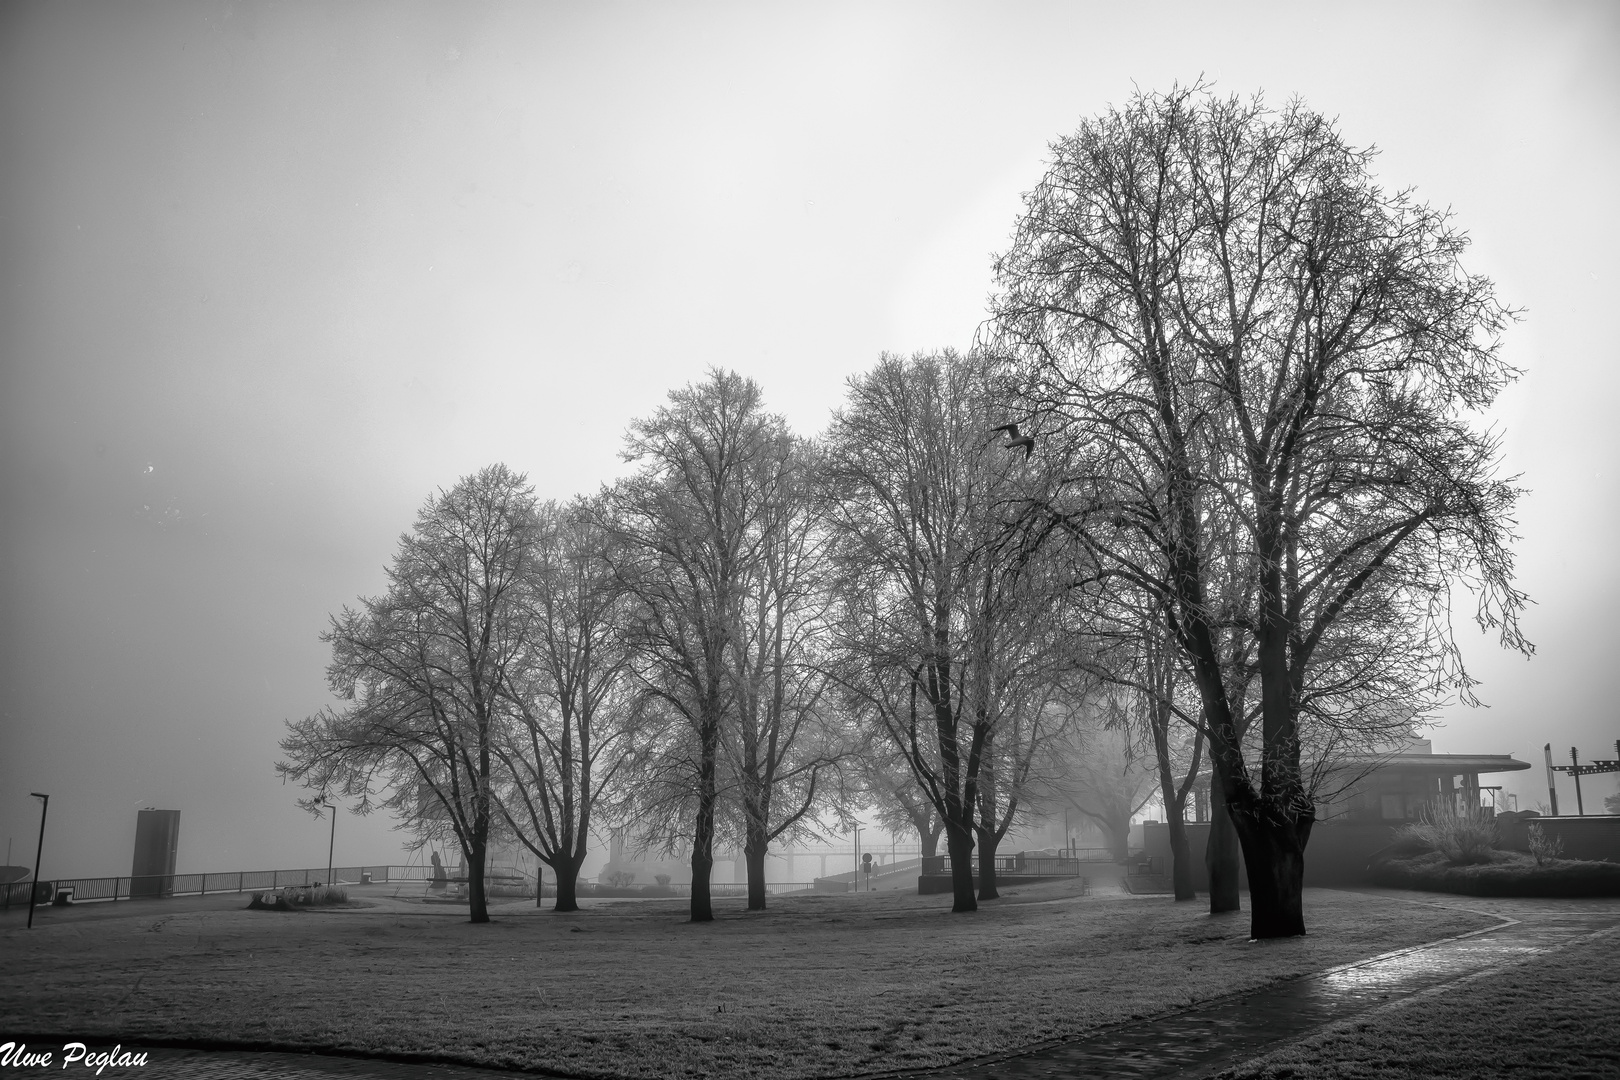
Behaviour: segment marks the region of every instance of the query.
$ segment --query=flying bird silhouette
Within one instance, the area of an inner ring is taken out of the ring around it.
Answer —
[[[1013,423],[996,427],[992,431],[1003,432],[1007,433],[1007,440],[1002,444],[1005,449],[1011,450],[1023,448],[1026,462],[1033,452],[1034,436],[1021,435],[1017,424]]]

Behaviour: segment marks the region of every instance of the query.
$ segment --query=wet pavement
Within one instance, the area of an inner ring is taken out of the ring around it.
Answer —
[[[1422,994],[1446,992],[1467,979],[1620,927],[1620,901],[1489,900],[1376,890],[1410,902],[1462,908],[1501,918],[1500,925],[1441,942],[1402,950],[1161,1017],[1135,1021],[1090,1036],[1043,1046],[1012,1056],[982,1059],[940,1069],[881,1074],[884,1080],[1019,1080],[1056,1077],[1107,1080],[1193,1080],[1258,1056],[1329,1024]],[[100,1076],[189,1080],[329,1080],[334,1077],[385,1077],[397,1080],[490,1080],[535,1074],[465,1066],[397,1062],[323,1054],[254,1052],[237,1050],[163,1048],[126,1045],[122,1049],[147,1054],[145,1067],[107,1067]],[[28,1049],[53,1051],[52,1071],[61,1070],[61,1042],[30,1039]],[[92,1054],[112,1049],[105,1045],[92,1045]]]
[[[1454,904],[1503,918],[1503,924],[1442,942],[1406,949],[1158,1018],[1131,1022],[1088,1037],[1053,1044],[1013,1056],[982,1059],[941,1069],[884,1074],[886,1080],[1025,1080],[1032,1078],[1097,1078],[1101,1080],[1192,1080],[1251,1059],[1327,1025],[1426,992],[1439,992],[1470,977],[1620,927],[1620,904],[1573,902],[1568,909],[1543,902],[1479,901]]]

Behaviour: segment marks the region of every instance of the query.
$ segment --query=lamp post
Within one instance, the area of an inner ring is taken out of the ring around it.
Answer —
[[[854,839],[855,877],[856,891],[859,891],[860,872],[860,858],[859,835],[862,827],[857,825],[853,827]]]
[[[30,884],[29,903],[29,909],[27,927],[31,929],[36,897],[42,853],[43,840],[46,817],[48,810],[48,794],[40,793],[29,793],[34,797],[42,799],[42,811],[39,835],[33,879]]]
[[[329,849],[328,872],[325,884],[329,888],[333,885],[332,876],[333,854],[335,843],[335,827],[337,806],[329,802],[323,797],[318,805],[326,806],[332,810],[332,817],[331,834],[329,838]]]

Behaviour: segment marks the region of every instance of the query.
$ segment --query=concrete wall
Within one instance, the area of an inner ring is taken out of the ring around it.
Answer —
[[[1620,815],[1603,815],[1540,817],[1531,812],[1498,815],[1500,846],[1519,851],[1529,851],[1529,824],[1540,823],[1545,836],[1563,841],[1562,858],[1601,861],[1620,861]]]
[[[1305,854],[1305,885],[1315,887],[1345,886],[1365,884],[1365,870],[1370,855],[1390,842],[1394,830],[1388,825],[1318,824],[1313,829]],[[1194,888],[1201,891],[1208,891],[1208,878],[1204,860],[1210,827],[1209,823],[1188,823],[1186,827],[1193,868]],[[1144,827],[1144,851],[1155,859],[1156,868],[1168,876],[1171,868],[1168,825],[1152,822]],[[1245,873],[1239,855],[1240,873]]]
[[[1313,829],[1305,854],[1305,885],[1328,887],[1366,884],[1365,869],[1371,855],[1391,842],[1394,831],[1392,826],[1319,822]],[[1528,824],[1539,821],[1546,836],[1563,841],[1562,858],[1620,862],[1620,815],[1540,817],[1506,813],[1498,817],[1499,847],[1528,852]],[[1210,827],[1208,823],[1187,823],[1187,832],[1194,873],[1194,887],[1203,892],[1209,888],[1204,858]],[[1155,859],[1156,869],[1169,876],[1170,868],[1168,825],[1156,823],[1144,826],[1144,851]]]

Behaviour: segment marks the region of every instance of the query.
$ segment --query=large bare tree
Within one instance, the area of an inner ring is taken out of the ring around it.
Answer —
[[[327,677],[333,692],[351,704],[290,723],[277,772],[319,793],[303,803],[311,808],[326,793],[354,799],[361,813],[378,804],[396,812],[405,824],[435,827],[447,821],[466,857],[471,922],[488,922],[484,870],[493,816],[494,749],[506,718],[504,688],[512,668],[524,655],[526,620],[519,599],[535,535],[534,500],[524,478],[497,464],[468,477],[426,502],[390,565],[388,591],[334,617],[323,638],[334,650]]]
[[[1005,673],[1006,628],[1018,618],[1027,597],[1016,586],[1024,565],[1007,543],[1006,508],[1017,503],[1016,471],[1028,456],[1021,448],[1009,450],[993,430],[1007,421],[996,408],[989,371],[981,359],[947,352],[938,356],[883,357],[871,372],[851,380],[847,404],[835,417],[826,440],[825,490],[840,591],[840,617],[834,621],[843,682],[892,740],[944,823],[953,876],[953,911],[976,911],[972,859],[997,722],[1009,703]]]
[[[608,492],[602,520],[615,536],[619,576],[636,603],[629,634],[643,688],[657,712],[677,720],[664,734],[648,790],[662,793],[656,804],[665,811],[691,808],[691,921],[713,920],[710,890],[717,811],[723,781],[724,725],[736,714],[739,683],[733,666],[744,595],[762,558],[763,520],[770,512],[770,482],[787,433],[781,418],[765,412],[758,385],[734,373],[715,370],[704,380],[669,394],[669,404],[630,426],[623,455],[639,469]]]
[[[831,707],[824,640],[832,593],[826,584],[825,535],[812,488],[816,463],[810,447],[783,429],[776,431],[773,445],[755,463],[760,503],[751,560],[742,566],[731,631],[728,636],[733,711],[722,729],[727,781],[740,813],[750,911],[766,908],[765,868],[769,845],[787,832],[806,832],[815,810],[843,788],[839,766],[848,742],[837,711]]]
[[[1331,122],[1296,101],[1279,110],[1195,88],[1140,95],[1054,144],[1052,168],[1028,198],[1011,247],[999,261],[993,325],[997,349],[1021,365],[1031,407],[1085,466],[1048,509],[1100,564],[1154,598],[1199,691],[1215,778],[1244,852],[1257,938],[1303,934],[1303,858],[1315,815],[1309,767],[1301,759],[1319,713],[1307,706],[1326,672],[1323,650],[1360,653],[1343,629],[1379,634],[1371,609],[1404,640],[1423,641],[1406,674],[1414,685],[1469,694],[1470,683],[1450,634],[1449,606],[1454,587],[1477,592],[1476,619],[1510,647],[1528,649],[1517,625],[1524,598],[1512,585],[1512,511],[1518,490],[1497,475],[1498,443],[1475,419],[1515,373],[1500,357],[1500,336],[1511,318],[1488,280],[1460,268],[1467,239],[1446,214],[1373,180],[1370,153],[1347,146]],[[1251,678],[1257,733],[1245,754],[1243,695]],[[1248,651],[1253,668],[1239,675],[1226,657]]]
[[[493,746],[502,765],[497,806],[509,830],[554,873],[557,881],[556,911],[577,911],[576,882],[587,853],[593,815],[629,759],[633,732],[625,629],[630,606],[607,549],[612,537],[587,501],[567,505],[548,502],[538,506],[532,553],[518,594],[527,625],[522,662],[511,666],[504,690],[512,717]]]

